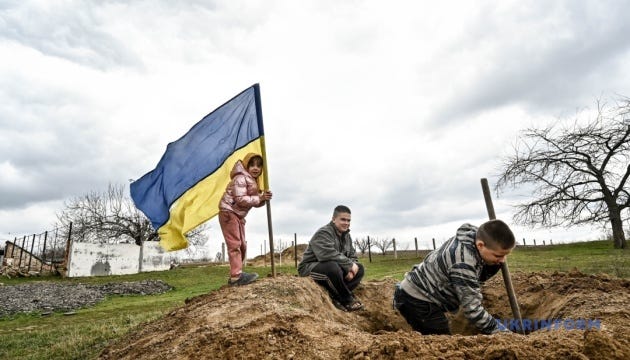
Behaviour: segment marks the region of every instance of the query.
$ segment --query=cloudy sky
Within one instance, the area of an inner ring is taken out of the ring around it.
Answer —
[[[109,183],[126,184],[154,168],[169,142],[176,140],[208,113],[253,83],[261,83],[270,183],[275,195],[272,206],[275,239],[289,241],[295,232],[304,243],[317,228],[329,221],[334,205],[345,204],[353,208],[353,236],[395,237],[403,244],[418,236],[421,247],[427,247],[432,237],[443,242],[463,222],[479,223],[487,218],[479,178],[496,183],[502,157],[509,155],[521,129],[560,121],[594,105],[597,98],[630,94],[630,4],[619,1],[319,1],[48,1],[0,0],[0,241],[52,229],[64,200],[93,191],[104,191]],[[600,228],[532,229],[515,226],[517,238],[553,239],[557,242],[600,237]],[[267,235],[265,210],[252,210],[247,226],[250,255],[257,255]],[[494,198],[497,216],[510,222],[514,204],[527,195],[516,190]],[[222,239],[217,223],[211,220],[208,247],[219,250]]]

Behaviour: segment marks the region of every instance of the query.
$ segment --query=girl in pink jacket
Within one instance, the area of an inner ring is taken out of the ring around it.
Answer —
[[[243,263],[246,253],[245,233],[244,228],[246,215],[252,207],[260,207],[273,197],[270,191],[261,192],[258,181],[263,169],[263,157],[254,153],[249,153],[243,159],[236,162],[230,174],[231,179],[219,204],[219,222],[227,246],[230,266],[230,274],[229,285],[245,285],[255,281],[259,275],[255,273],[246,273],[242,271]]]

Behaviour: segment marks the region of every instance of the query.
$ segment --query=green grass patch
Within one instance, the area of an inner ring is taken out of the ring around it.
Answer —
[[[589,274],[606,273],[617,277],[626,278],[630,277],[630,249],[613,249],[613,241],[596,241],[579,243],[544,246],[517,247],[507,259],[511,270],[522,271],[569,271],[575,268],[582,272]]]
[[[58,313],[45,317],[35,314],[20,314],[0,319],[0,359],[94,359],[110,341],[124,336],[141,324],[161,317],[175,308],[183,305],[186,299],[213,291],[226,284],[229,268],[225,266],[210,265],[181,267],[168,271],[119,276],[76,278],[0,278],[0,282],[6,285],[12,285],[35,281],[47,281],[94,284],[113,282],[151,280],[161,280],[173,286],[173,290],[165,294],[148,296],[112,296],[93,307],[78,310],[75,315],[68,316]],[[593,242],[533,247],[517,247],[508,258],[511,271],[569,271],[575,268],[586,273],[605,273],[624,278],[630,277],[630,251],[613,249],[612,241],[597,241]],[[367,256],[360,258],[366,269],[366,280],[380,279],[391,277],[399,279],[425,256],[426,250],[416,256],[414,251],[399,252],[398,260],[391,255],[373,254],[371,263]],[[277,273],[298,274],[292,264],[275,267]],[[268,267],[248,267],[245,271],[257,271],[263,278],[272,271]]]

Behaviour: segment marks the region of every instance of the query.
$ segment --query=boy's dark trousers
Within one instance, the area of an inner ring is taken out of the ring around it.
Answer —
[[[442,310],[435,304],[425,301],[417,299],[409,295],[399,287],[397,287],[394,294],[394,305],[414,330],[419,332],[424,335],[441,334],[451,335],[448,320]]]
[[[345,280],[346,273],[337,262],[331,261],[327,261],[325,262],[319,262],[311,271],[309,276],[317,283],[325,288],[333,299],[337,300],[344,305],[351,303],[354,299],[352,291],[358,286],[364,274],[364,268],[362,264],[356,263],[359,268],[359,270],[352,280],[348,281]]]

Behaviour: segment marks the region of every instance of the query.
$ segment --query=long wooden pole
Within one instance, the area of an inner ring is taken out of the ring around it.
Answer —
[[[257,117],[259,129],[262,135],[260,138],[261,140],[261,154],[264,160],[263,173],[264,191],[269,191],[268,160],[266,154],[265,135],[264,137],[263,121],[260,92],[259,84],[254,84]],[[269,240],[271,263],[271,272],[272,278],[276,276],[275,266],[273,233],[270,200],[266,200],[267,217]]]
[[[513,286],[511,279],[511,277],[506,259],[502,264],[501,269],[512,312],[515,319],[518,319],[521,332],[524,333],[523,323],[520,310]],[[481,178],[481,184],[483,193],[487,211],[490,220],[495,220],[496,218],[488,183],[487,178]]]
[[[294,233],[294,260],[296,269],[298,267],[297,244],[297,235],[298,234]]]

